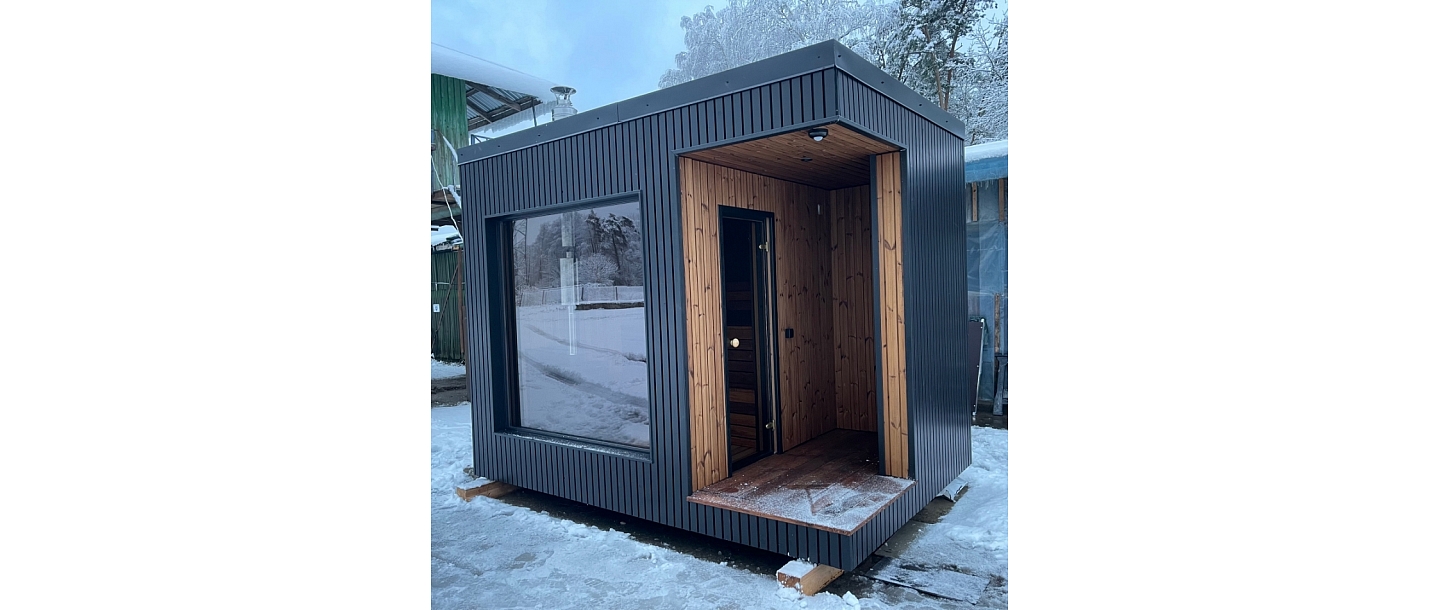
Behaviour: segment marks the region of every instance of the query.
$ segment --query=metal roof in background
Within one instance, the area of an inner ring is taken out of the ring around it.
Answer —
[[[511,116],[543,104],[542,98],[550,96],[550,90],[558,84],[496,63],[447,46],[432,42],[432,73],[444,75],[464,81],[467,86],[467,128],[472,131],[495,123]]]
[[[467,107],[467,129],[471,131],[493,124],[503,119],[543,104],[542,100],[535,96],[481,84],[466,81],[467,91],[466,103]]]

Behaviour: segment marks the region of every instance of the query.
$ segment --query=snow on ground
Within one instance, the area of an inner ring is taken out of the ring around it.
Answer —
[[[432,357],[432,379],[443,379],[464,376],[466,371],[464,365],[444,362],[436,360]]]
[[[1008,430],[977,427],[972,429],[972,464],[961,476],[969,485],[950,511],[936,524],[920,524],[920,534],[913,543],[900,553],[903,563],[938,569],[948,569],[985,577],[999,577],[1008,583]],[[1008,584],[981,598],[980,605],[1006,607],[1008,603]]]
[[[635,540],[629,534],[592,527],[481,496],[467,503],[456,497],[455,486],[468,480],[462,469],[471,464],[470,407],[466,402],[456,406],[432,408],[432,609],[504,608],[589,609],[622,608],[837,609],[864,608],[952,608],[966,605],[867,580],[868,589],[837,587],[845,578],[813,598],[780,587],[773,576],[760,574]],[[977,427],[974,432],[974,463],[964,476],[971,486],[938,524],[930,525],[900,557],[908,564],[957,567],[981,576],[1008,576],[1008,432]],[[1008,597],[1008,585],[981,598],[979,605],[1004,608]]]
[[[573,311],[563,304],[519,307],[517,313],[518,352],[520,359],[520,413],[523,426],[648,448],[650,444],[644,307]],[[574,319],[574,341],[570,335],[572,314]]]

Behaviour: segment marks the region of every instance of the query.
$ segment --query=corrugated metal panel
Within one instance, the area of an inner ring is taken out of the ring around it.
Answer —
[[[449,146],[436,137],[437,146],[432,154],[431,192],[459,183],[456,157],[450,147],[459,148],[468,144],[466,118],[468,109],[465,103],[465,82],[456,79],[432,73],[431,103],[432,107],[432,129],[440,131]]]
[[[974,383],[973,367],[963,362],[967,318],[963,144],[953,134],[843,71],[838,81],[839,113],[863,128],[904,147],[903,251],[911,463],[917,484],[883,514],[858,532],[849,562],[863,560],[918,511],[970,463],[970,410],[965,407],[966,385]]]
[[[684,529],[851,570],[927,502],[969,459],[968,416],[947,410],[947,401],[962,402],[964,371],[952,356],[963,346],[964,300],[963,225],[945,203],[960,184],[961,143],[956,137],[836,69],[824,43],[791,54],[586,113],[462,150],[461,182],[474,218],[461,228],[467,244],[464,269],[468,290],[469,344],[490,362],[469,367],[476,471],[483,476]],[[675,150],[750,137],[764,131],[843,117],[862,129],[909,148],[904,223],[910,386],[911,439],[922,460],[912,460],[918,484],[852,538],[684,501],[691,487],[681,228]],[[639,458],[583,449],[545,439],[497,433],[497,402],[505,402],[506,365],[503,316],[491,313],[506,301],[484,260],[499,258],[499,218],[592,198],[638,193],[644,221],[646,313],[652,443],[648,457]],[[730,80],[762,84],[726,90]],[[691,103],[671,104],[689,95]],[[793,72],[801,64],[814,69]]]

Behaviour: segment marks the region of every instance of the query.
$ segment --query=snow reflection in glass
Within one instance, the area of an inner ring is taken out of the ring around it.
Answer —
[[[650,446],[641,224],[638,201],[511,221],[513,297],[519,379],[520,426],[642,448]]]

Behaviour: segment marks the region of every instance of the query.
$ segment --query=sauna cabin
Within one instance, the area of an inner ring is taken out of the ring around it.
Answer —
[[[835,41],[829,41],[463,148],[459,151],[468,324],[475,471],[480,476],[667,525],[847,570],[859,564],[971,464],[969,392],[977,369],[967,360],[964,125]]]

